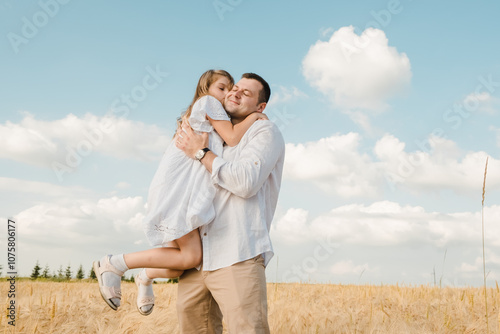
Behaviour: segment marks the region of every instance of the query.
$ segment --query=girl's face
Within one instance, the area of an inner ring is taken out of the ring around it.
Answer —
[[[229,79],[223,76],[219,76],[217,80],[211,84],[208,90],[209,95],[213,96],[214,97],[219,100],[222,104],[224,104],[224,100],[226,95],[232,87],[231,86]]]

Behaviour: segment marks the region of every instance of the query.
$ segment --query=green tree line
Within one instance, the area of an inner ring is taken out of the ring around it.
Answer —
[[[47,264],[42,268],[39,263],[39,261],[37,261],[31,272],[29,279],[34,280],[44,280],[60,282],[75,281],[79,281],[84,279],[89,280],[98,280],[92,266],[88,273],[85,273],[83,266],[80,264],[75,274],[73,271],[69,263],[64,270],[62,264],[57,271],[51,270],[48,264]],[[128,278],[124,275],[121,281],[134,282],[134,276],[132,273]],[[178,278],[173,279],[169,279],[166,283],[178,283]],[[2,271],[3,267],[0,264],[0,277],[2,277]],[[158,283],[155,280],[154,283]]]
[[[62,264],[57,271],[51,271],[47,263],[43,269],[39,264],[39,261],[37,261],[31,273],[30,279],[35,280],[42,279],[54,281],[69,281],[73,279],[79,280],[86,279],[97,279],[96,275],[92,267],[86,276],[82,265],[80,265],[75,275],[74,276],[70,263],[64,270]],[[123,281],[134,281],[134,278],[132,274],[128,279],[124,275],[122,278]]]

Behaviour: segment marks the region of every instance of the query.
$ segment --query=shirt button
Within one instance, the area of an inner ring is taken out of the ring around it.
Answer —
[[[204,233],[204,236],[207,236],[207,233]]]

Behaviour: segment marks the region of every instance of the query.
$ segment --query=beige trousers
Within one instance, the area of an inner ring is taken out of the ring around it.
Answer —
[[[267,297],[264,260],[260,255],[252,259],[237,263],[232,266],[213,271],[205,271],[193,269],[187,270],[180,278],[178,288],[177,308],[180,328],[180,333],[207,334],[222,334],[222,316],[230,334],[255,333],[270,333],[267,318]]]

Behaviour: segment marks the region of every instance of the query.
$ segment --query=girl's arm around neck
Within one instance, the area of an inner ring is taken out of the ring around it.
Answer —
[[[207,116],[207,118],[211,124],[220,136],[225,142],[228,146],[232,147],[237,145],[240,141],[243,136],[246,132],[256,120],[261,119],[268,119],[266,115],[259,112],[254,112],[249,115],[242,121],[234,126],[230,121],[218,120],[214,120]]]

